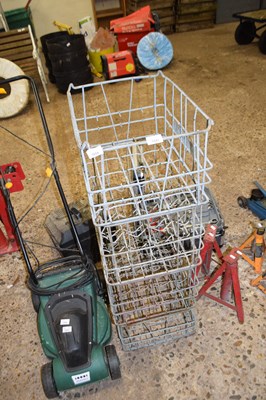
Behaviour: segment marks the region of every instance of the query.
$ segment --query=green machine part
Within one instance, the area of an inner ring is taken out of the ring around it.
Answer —
[[[109,377],[109,370],[105,359],[104,348],[99,345],[97,346],[93,346],[92,351],[92,359],[91,366],[77,371],[67,372],[64,366],[60,357],[55,358],[53,361],[53,375],[56,386],[58,391],[61,391],[84,385],[90,383],[105,379]]]
[[[87,298],[91,298],[92,310],[92,340],[91,361],[90,365],[86,365],[71,370],[67,370],[59,353],[59,350],[55,342],[49,320],[47,316],[46,308],[48,307],[52,296],[44,295],[39,296],[38,319],[38,330],[43,350],[46,356],[52,360],[52,369],[53,377],[57,390],[61,391],[105,379],[109,377],[110,373],[104,347],[111,341],[112,333],[110,317],[103,299],[96,294],[95,286],[95,282],[92,281],[79,289],[79,294]],[[43,276],[39,283],[42,288],[50,287],[59,281],[68,282],[68,285],[74,282],[71,278],[73,271],[66,271],[62,273]],[[62,293],[69,293],[67,291]]]

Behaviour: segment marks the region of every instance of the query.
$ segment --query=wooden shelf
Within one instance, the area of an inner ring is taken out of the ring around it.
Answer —
[[[100,26],[109,28],[110,26],[110,20],[122,17],[126,15],[126,6],[125,4],[126,0],[119,0],[120,7],[117,7],[98,10],[97,9],[97,0],[92,0],[92,2],[94,13],[96,29],[98,29]],[[106,3],[108,6],[108,1]],[[98,0],[99,2],[100,4],[100,0]]]
[[[113,16],[122,15],[124,14],[122,10],[120,9],[114,9],[112,10],[100,11],[96,12],[97,18],[99,19],[105,17]]]

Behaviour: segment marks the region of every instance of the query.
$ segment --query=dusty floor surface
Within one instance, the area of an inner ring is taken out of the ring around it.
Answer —
[[[255,180],[266,186],[266,160],[265,156],[266,140],[265,122],[266,86],[266,58],[259,52],[257,43],[240,47],[234,41],[235,23],[200,31],[176,34],[169,37],[174,47],[174,60],[164,72],[186,92],[215,122],[210,134],[208,155],[213,164],[211,188],[218,201],[227,226],[226,245],[237,246],[251,233],[250,221],[257,221],[253,214],[238,207],[236,200],[240,194],[248,196]],[[235,400],[265,400],[266,347],[265,310],[265,295],[248,284],[253,276],[252,268],[246,262],[240,261],[239,269],[245,317],[244,325],[240,325],[234,312],[205,298],[199,300],[197,304],[198,318],[197,330],[195,335],[168,344],[130,352],[123,352],[115,332],[113,340],[116,345],[121,362],[122,376],[121,381],[106,381],[60,394],[62,399],[88,398],[99,399],[180,400],[226,399]],[[40,380],[40,367],[47,362],[40,345],[36,327],[36,316],[33,311],[29,292],[25,285],[25,271],[23,262],[19,253],[1,256],[0,281],[0,309],[1,315],[0,338],[0,398],[4,400],[40,400],[45,399]],[[69,201],[86,197],[78,152],[73,136],[66,96],[58,94],[56,88],[50,84],[49,88],[51,100],[50,104],[45,103],[42,88],[40,90],[45,112],[53,139],[62,183]],[[19,215],[26,210],[39,190],[44,187],[44,170],[47,165],[47,157],[12,137],[6,130],[0,129],[1,164],[19,160],[22,164],[26,175],[24,192],[11,195]],[[40,202],[21,224],[21,229],[28,240],[50,243],[42,224],[48,212],[58,207],[58,200],[52,185],[47,198]],[[46,150],[43,135],[32,100],[22,114],[14,118],[0,121],[1,125]],[[48,249],[38,250],[38,255],[43,260],[57,253]]]

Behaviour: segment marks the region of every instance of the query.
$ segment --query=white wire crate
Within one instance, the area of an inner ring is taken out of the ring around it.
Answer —
[[[176,312],[150,319],[133,324],[128,324],[117,326],[117,331],[124,351],[130,351],[145,347],[162,344],[185,337],[189,336],[195,333],[196,329],[196,321],[194,308],[192,308],[182,312]]]
[[[82,93],[72,96],[70,86],[68,98],[74,133],[81,152],[85,180],[94,223],[100,225],[119,223],[130,218],[141,218],[153,213],[166,213],[178,209],[185,202],[186,206],[202,204],[204,187],[210,180],[208,173],[212,165],[207,157],[208,134],[213,121],[176,85],[159,71],[157,74],[144,77],[138,84],[135,77],[114,81],[116,85],[104,82],[77,87]],[[148,207],[149,203],[156,203],[156,207]],[[93,92],[88,91],[89,88],[93,88]]]
[[[135,77],[75,87],[71,84],[68,93],[68,100],[75,137],[80,150],[86,187],[93,221],[96,227],[112,314],[123,348],[129,350],[166,342],[195,333],[195,318],[194,305],[197,292],[197,281],[194,272],[200,258],[204,228],[202,221],[202,208],[208,201],[204,187],[210,182],[209,171],[212,166],[207,156],[208,137],[212,121],[181,89],[162,73],[144,76],[139,83]]]
[[[170,313],[184,311],[194,306],[197,293],[197,286],[198,282],[194,271],[190,270],[166,275],[141,281],[131,282],[133,283],[114,286],[108,286],[108,291],[111,309],[114,321],[116,325],[135,323],[145,319],[149,319],[153,317],[162,316]]]

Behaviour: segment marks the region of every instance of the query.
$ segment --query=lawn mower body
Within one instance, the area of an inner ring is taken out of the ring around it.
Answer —
[[[107,345],[111,339],[111,324],[109,315],[102,296],[102,284],[100,280],[94,263],[83,250],[74,221],[61,184],[56,166],[53,146],[37,88],[33,79],[24,75],[5,80],[4,82],[11,82],[25,79],[30,82],[39,112],[51,156],[50,171],[54,179],[69,222],[78,255],[55,259],[43,264],[37,263],[37,268],[33,268],[26,245],[23,239],[10,197],[10,192],[4,176],[0,179],[0,189],[7,206],[8,213],[27,268],[28,276],[27,285],[31,291],[33,307],[38,314],[38,330],[44,353],[52,360],[41,368],[41,376],[44,392],[47,398],[53,398],[59,396],[59,392],[110,377],[114,379],[120,378],[120,363],[113,345]]]
[[[106,306],[102,298],[96,295],[97,289],[95,280],[77,290],[67,290],[51,296],[39,296],[38,321],[38,329],[41,342],[45,355],[52,360],[52,371],[56,390],[60,391],[108,378],[110,374],[108,365],[106,361],[105,346],[111,341],[111,325]],[[74,265],[67,270],[64,268],[61,270],[37,276],[40,287],[45,288],[54,285],[61,281],[63,287],[68,281],[68,285],[74,284],[73,272],[79,272],[80,266]],[[35,296],[34,305],[38,307],[38,301]],[[42,376],[43,381],[50,378],[46,376]],[[42,374],[50,374],[43,370]]]

